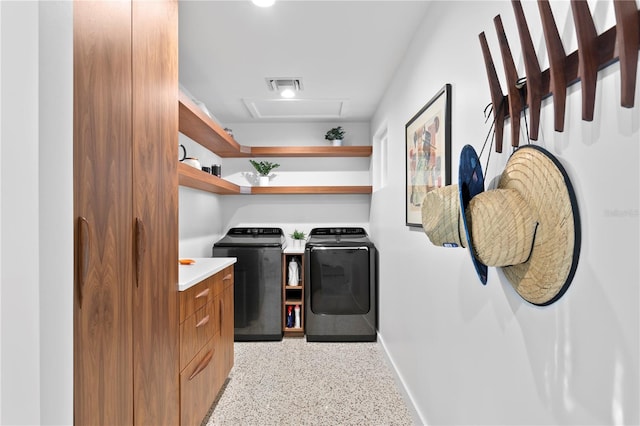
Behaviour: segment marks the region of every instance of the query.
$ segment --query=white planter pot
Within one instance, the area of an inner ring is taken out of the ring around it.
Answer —
[[[258,181],[259,186],[268,186],[269,182],[269,176],[259,176]]]
[[[332,142],[333,146],[341,146],[343,141],[340,139],[334,139]]]
[[[299,239],[294,239],[292,240],[293,244],[293,248],[296,249],[302,249],[303,245],[303,240]]]

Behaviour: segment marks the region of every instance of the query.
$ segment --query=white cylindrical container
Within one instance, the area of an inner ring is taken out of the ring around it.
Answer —
[[[288,267],[288,285],[293,286],[297,286],[299,282],[299,271],[297,262],[293,259],[290,260]]]
[[[301,316],[300,307],[299,305],[295,305],[294,311],[295,319],[294,327],[296,328],[300,328],[301,326]]]

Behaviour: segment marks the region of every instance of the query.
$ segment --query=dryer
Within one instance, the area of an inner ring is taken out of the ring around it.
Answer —
[[[344,227],[342,228],[315,228],[310,232],[310,236],[305,248],[305,325],[307,341],[375,341],[377,336],[377,251],[363,228]]]

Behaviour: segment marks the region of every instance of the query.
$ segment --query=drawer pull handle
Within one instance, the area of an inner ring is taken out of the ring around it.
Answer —
[[[199,327],[204,325],[208,323],[211,316],[207,315],[205,317],[196,324],[196,328],[200,328]]]
[[[91,244],[88,220],[84,217],[78,217],[78,232],[77,255],[77,272],[78,294],[78,299],[79,307],[82,308],[83,294],[89,267],[89,259],[91,248]]]
[[[208,296],[210,290],[211,289],[207,288],[206,289],[197,294],[195,297],[197,299],[199,298]]]
[[[135,242],[136,246],[136,288],[138,288],[141,280],[141,276],[143,265],[143,260],[146,250],[146,233],[144,223],[141,218],[136,218],[135,234],[136,234]]]
[[[230,280],[232,278],[232,274],[230,274],[226,275],[223,279],[223,281]]]
[[[219,329],[221,332],[222,328],[223,317],[224,307],[224,300],[222,299],[220,299],[219,314]]]
[[[207,367],[211,360],[213,356],[213,351],[209,351],[196,367],[194,371],[191,375],[188,380],[192,380],[195,377]]]

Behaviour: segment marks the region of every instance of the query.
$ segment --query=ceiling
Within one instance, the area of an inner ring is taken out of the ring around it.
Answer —
[[[222,123],[246,122],[355,121],[369,121],[426,12],[429,1],[399,1],[277,0],[271,8],[259,8],[247,0],[221,1],[181,1],[179,5],[179,51],[180,83]],[[293,100],[283,100],[276,91],[270,91],[266,78],[301,78],[302,89]]]

